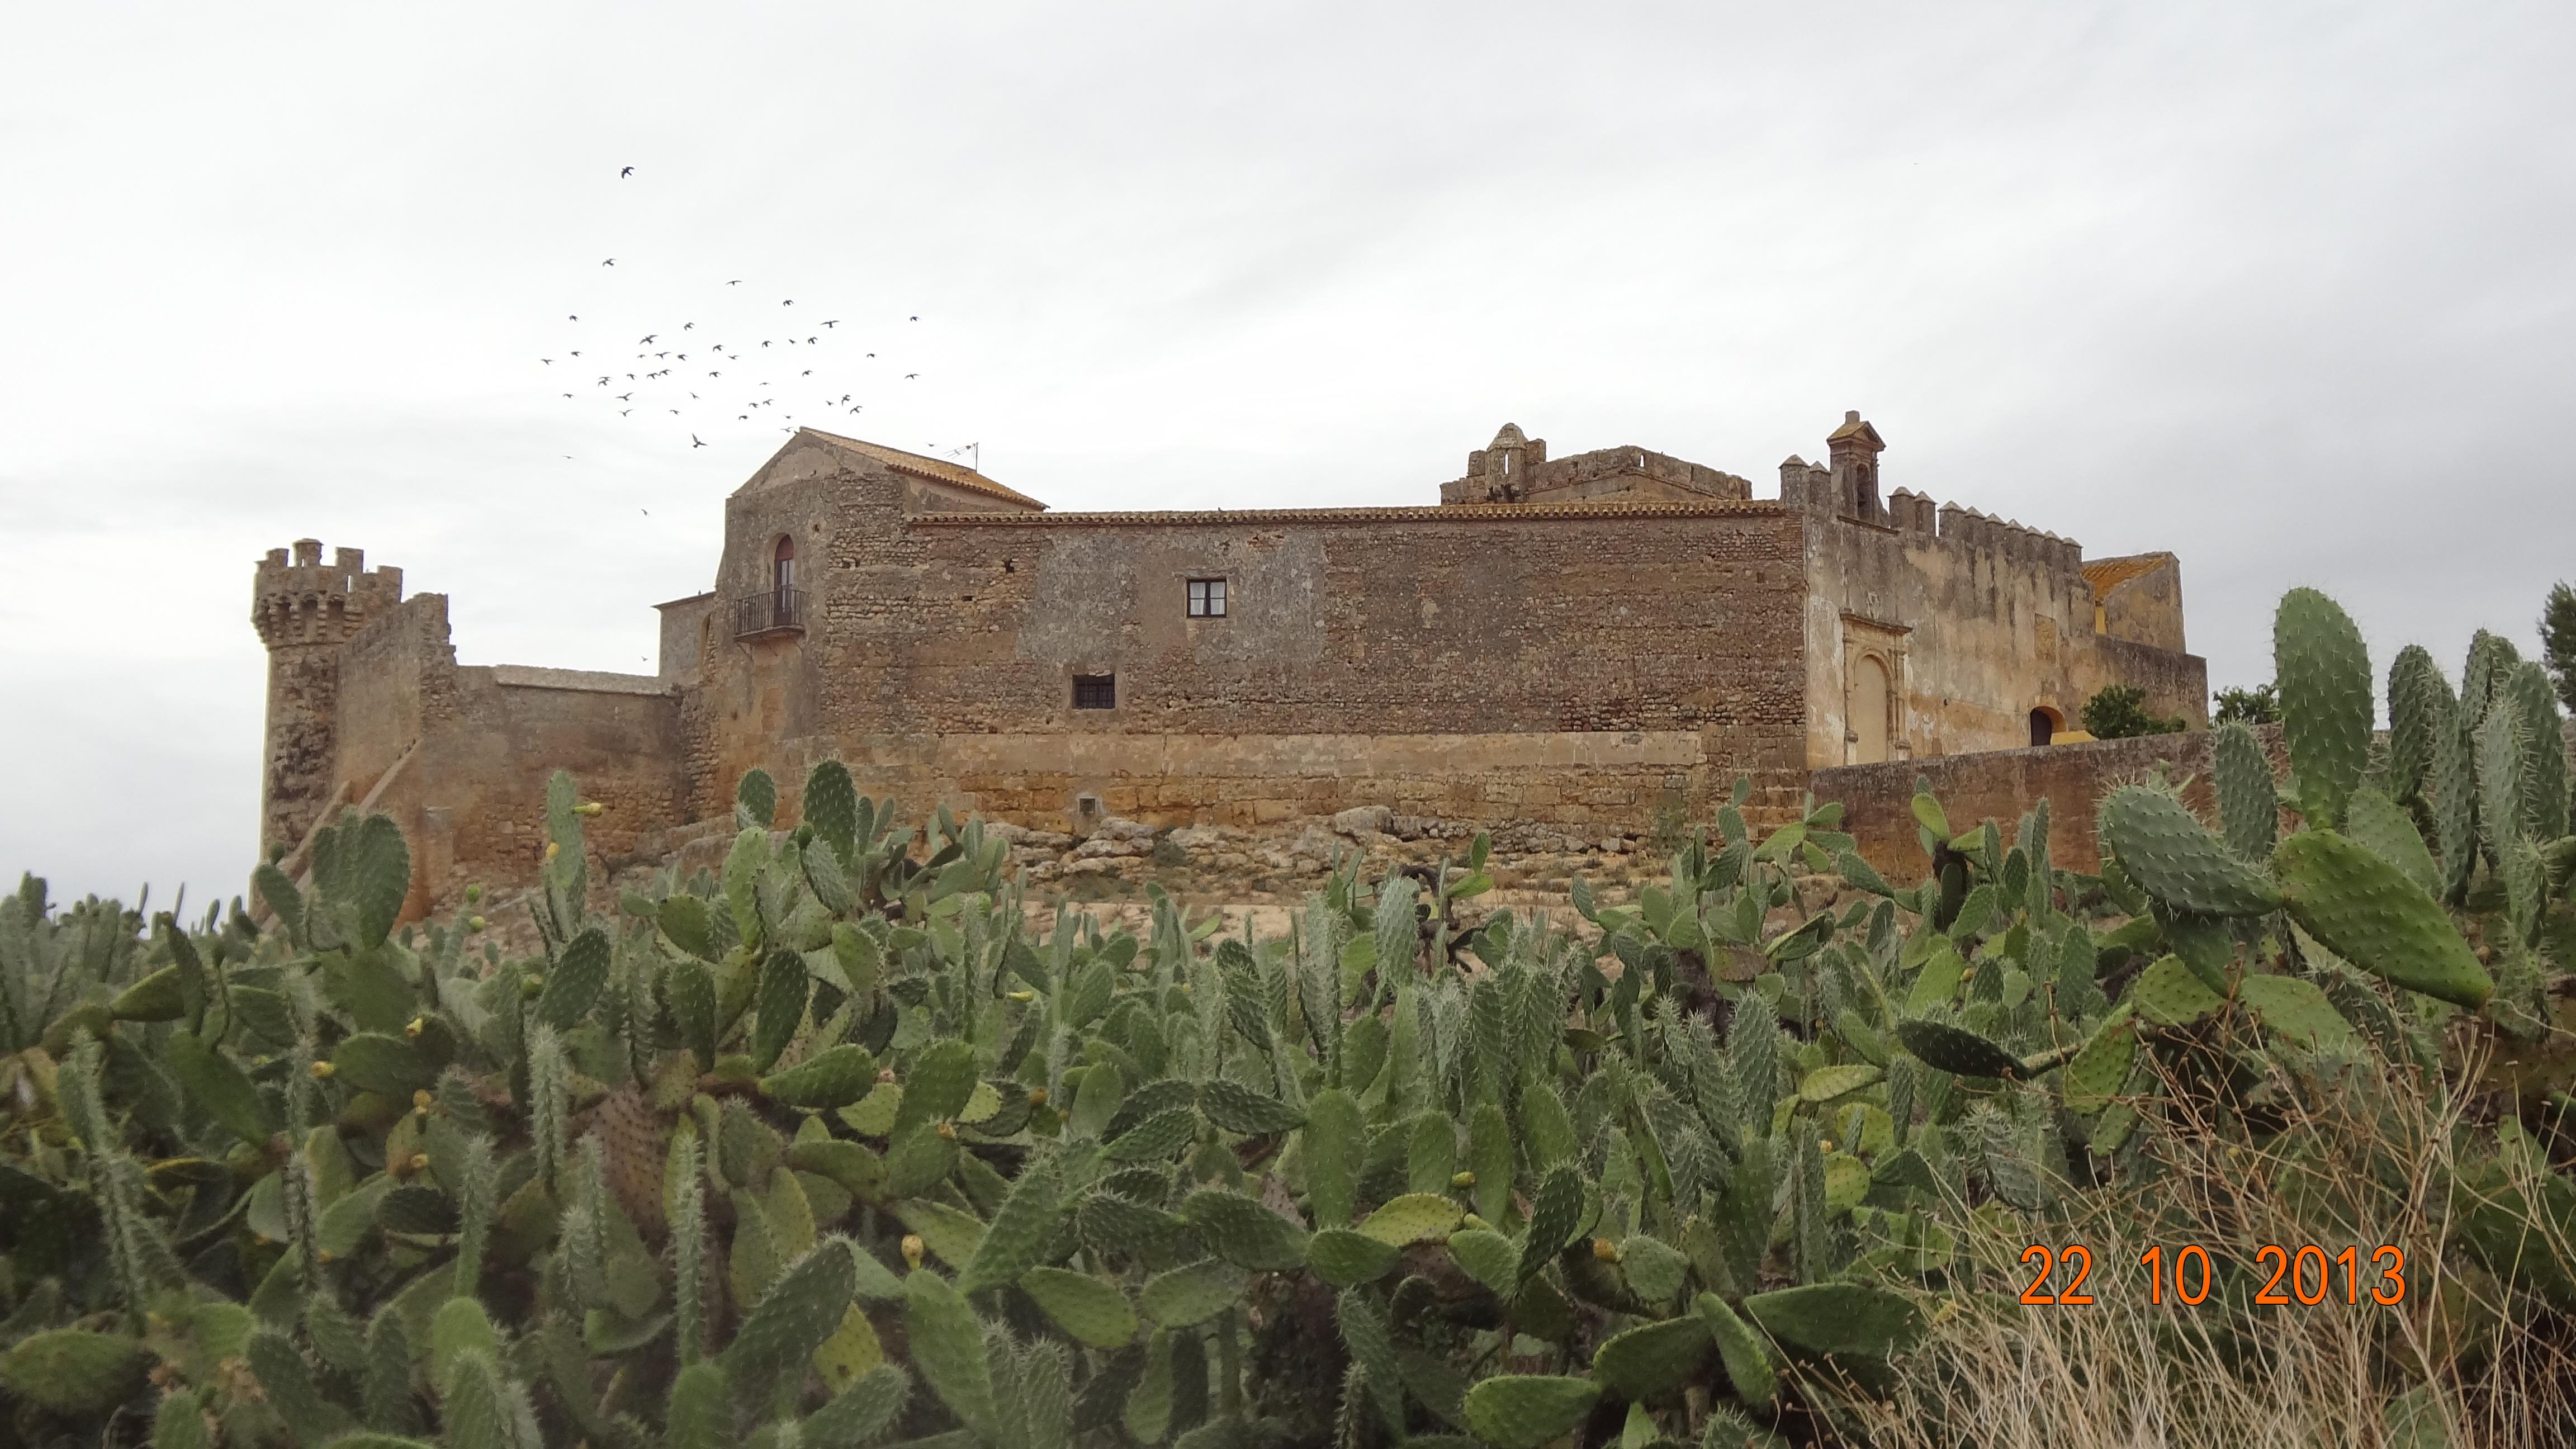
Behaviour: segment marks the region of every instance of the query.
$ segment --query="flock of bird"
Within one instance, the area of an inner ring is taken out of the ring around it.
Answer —
[[[837,317],[813,318],[814,309],[788,297],[746,308],[745,279],[728,279],[702,318],[682,317],[676,327],[660,325],[621,345],[626,328],[567,312],[552,354],[534,359],[563,397],[579,406],[607,405],[626,420],[679,419],[693,449],[711,446],[700,434],[728,424],[761,424],[793,433],[800,414],[816,425],[849,427],[842,419],[865,413],[864,388],[919,381],[920,371],[896,371]],[[618,257],[601,261],[601,269],[616,269]],[[948,450],[949,457],[967,455],[970,446]],[[620,180],[633,178],[634,166],[620,169]],[[908,315],[902,326],[920,322],[919,315]]]

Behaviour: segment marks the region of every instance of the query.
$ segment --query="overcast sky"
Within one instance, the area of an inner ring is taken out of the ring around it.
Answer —
[[[57,891],[235,893],[253,857],[265,658],[247,620],[253,562],[302,535],[404,567],[411,590],[447,592],[461,660],[650,671],[655,603],[708,586],[727,493],[800,423],[930,452],[978,443],[986,472],[1059,508],[1425,503],[1506,420],[1566,453],[1634,442],[1755,478],[1761,497],[1853,407],[1888,438],[1884,480],[2079,539],[2094,556],[2168,547],[2183,555],[2190,643],[2218,685],[2268,680],[2270,604],[2291,584],[2323,586],[2360,617],[2378,661],[2419,640],[2453,666],[2476,626],[2529,639],[2546,586],[2576,572],[2576,514],[2563,458],[2576,324],[2576,10],[2562,4],[2269,4],[1386,5],[16,5],[0,8],[0,869],[50,872]]]

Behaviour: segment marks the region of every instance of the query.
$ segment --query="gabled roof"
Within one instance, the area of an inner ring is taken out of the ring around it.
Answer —
[[[1845,422],[1827,437],[1829,443],[1849,438],[1859,438],[1868,446],[1875,449],[1884,449],[1885,443],[1872,425],[1862,419],[1856,410],[1847,410]]]
[[[864,456],[896,471],[1001,499],[1035,510],[1043,510],[1047,505],[982,475],[975,470],[959,464],[804,427],[799,431],[829,445]]]

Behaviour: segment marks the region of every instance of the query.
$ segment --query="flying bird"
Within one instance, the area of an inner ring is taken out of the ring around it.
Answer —
[[[771,346],[772,344],[770,340],[763,340],[760,345],[765,348]]]
[[[876,353],[868,352],[865,357],[872,359],[876,357]]]
[[[577,315],[568,315],[568,320],[577,321],[579,320]]]
[[[779,304],[783,307],[793,305],[792,299],[785,299]]]
[[[693,447],[703,447],[707,445],[697,438],[693,432],[692,437]]]
[[[913,373],[911,374],[906,374],[904,379],[909,380],[917,379],[919,375],[918,373]]]
[[[650,345],[655,342],[658,334],[648,334],[640,340],[639,345]]]
[[[805,376],[811,376],[812,372],[811,368],[803,371],[800,375]]]
[[[632,409],[621,409],[620,416],[626,416],[631,414]]]
[[[620,179],[624,179],[633,175],[635,168],[630,165],[622,168],[620,175]]]
[[[608,267],[613,267],[615,264],[615,259],[611,258],[603,261],[602,265]]]
[[[569,355],[576,357],[582,355],[579,350],[574,350]]]
[[[550,365],[553,359],[549,358],[541,358],[540,361],[544,364]]]
[[[919,319],[917,315],[913,315],[907,319],[912,322],[917,322]]]
[[[740,285],[740,279],[736,279],[727,282],[726,285],[731,286],[736,285]]]
[[[602,376],[598,381],[597,385],[603,388],[609,384],[612,379],[608,376]]]
[[[822,325],[828,329],[837,325],[837,319],[823,321]]]
[[[634,393],[630,392],[629,393],[618,395],[618,400],[623,401],[631,401]]]
[[[684,323],[684,330],[691,330],[695,327],[693,322]]]

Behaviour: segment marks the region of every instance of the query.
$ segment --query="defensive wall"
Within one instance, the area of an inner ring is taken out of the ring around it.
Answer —
[[[1955,770],[1967,791],[2058,790],[2071,764],[2016,777],[1977,765],[2062,724],[2102,682],[2138,682],[2159,710],[2201,719],[2202,662],[2181,651],[2179,568],[2168,554],[2088,563],[2072,542],[1904,492],[1877,496],[1878,434],[1852,413],[1821,464],[1784,463],[1780,499],[1755,500],[1742,477],[1631,446],[1559,458],[1509,426],[1429,506],[1058,514],[969,468],[804,430],[729,497],[713,589],[661,605],[661,666],[653,676],[457,665],[440,594],[401,599],[401,574],[307,540],[261,564],[254,612],[272,655],[263,829],[292,844],[340,805],[373,801],[413,830],[423,899],[528,875],[542,846],[543,779],[560,766],[611,807],[591,831],[605,858],[640,857],[729,813],[735,780],[756,765],[792,782],[821,757],[843,758],[869,793],[1075,835],[1112,815],[1158,826],[1272,827],[1368,806],[1420,818],[1587,833],[1711,815],[1739,773],[1757,780],[1757,818],[1781,818],[1811,783],[1821,797],[1889,775],[1900,817],[1917,769]],[[2065,823],[2090,815],[2067,784]]]

